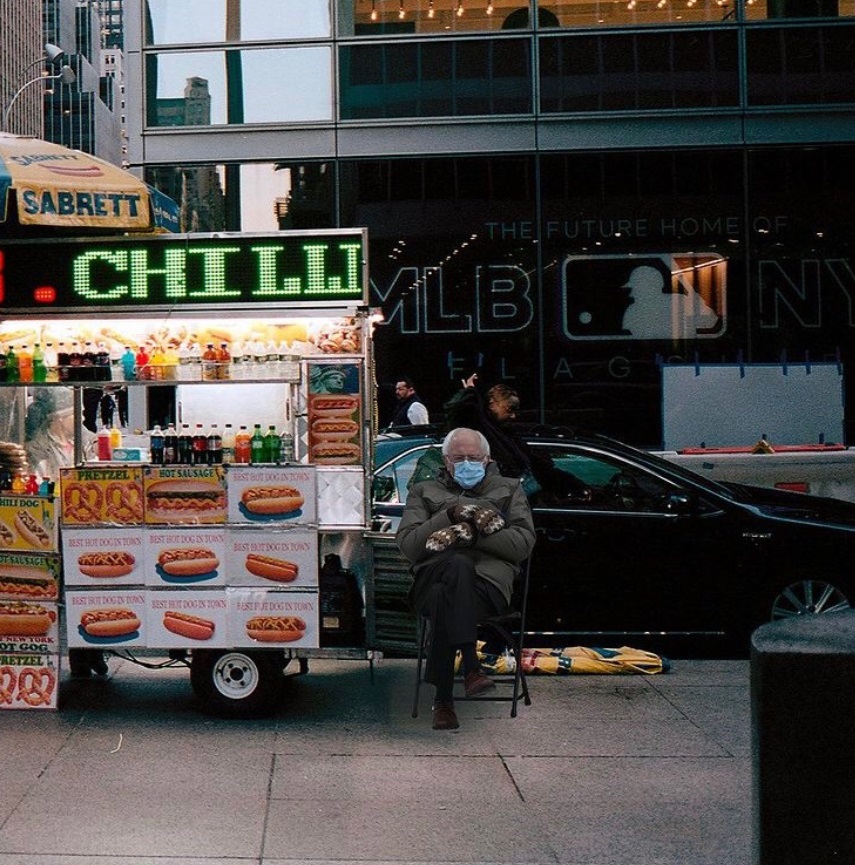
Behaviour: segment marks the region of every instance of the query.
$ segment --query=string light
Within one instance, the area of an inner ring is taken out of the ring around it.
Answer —
[[[456,12],[457,16],[457,17],[461,17],[464,13],[464,9],[462,0],[458,0],[458,4]]]
[[[429,0],[428,17],[430,19],[434,18],[435,14],[434,4],[434,0]]]
[[[399,10],[398,14],[398,18],[402,21],[405,17],[404,0],[400,0]]]
[[[376,0],[372,0],[370,17],[372,21],[377,21],[378,15],[376,8]]]

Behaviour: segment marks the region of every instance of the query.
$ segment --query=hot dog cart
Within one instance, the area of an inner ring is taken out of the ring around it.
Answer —
[[[47,611],[40,624],[6,625],[27,633],[0,635],[0,697],[12,693],[7,706],[31,704],[50,681],[52,691],[44,706],[56,707],[55,683],[64,651],[104,650],[148,666],[187,664],[193,689],[206,708],[222,714],[256,713],[275,704],[284,667],[296,659],[304,672],[311,657],[377,658],[364,642],[364,595],[374,403],[365,229],[258,234],[172,235],[0,243],[0,376],[8,420],[0,438],[23,446],[41,493],[0,490],[0,597],[23,624],[26,604]],[[35,513],[48,541],[38,549],[2,518],[7,510],[11,524],[19,511]],[[70,402],[71,442],[57,442],[52,410]],[[51,437],[53,464],[35,442]]]

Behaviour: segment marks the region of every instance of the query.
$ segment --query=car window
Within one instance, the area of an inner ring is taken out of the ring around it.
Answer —
[[[422,447],[404,453],[377,472],[374,477],[373,488],[374,500],[378,502],[393,503],[402,503],[406,501],[408,487],[408,483],[414,472],[419,458],[423,455],[427,448]]]
[[[583,493],[576,492],[565,501],[547,495],[541,497],[540,504],[547,506],[570,507],[577,509],[646,512],[662,512],[668,509],[668,498],[677,489],[670,483],[660,478],[643,468],[605,454],[561,444],[534,445],[540,455],[547,455],[554,469],[569,476],[575,488],[581,483],[584,489]]]

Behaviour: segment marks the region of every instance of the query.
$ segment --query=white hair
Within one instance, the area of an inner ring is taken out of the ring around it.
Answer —
[[[481,451],[485,457],[490,457],[490,446],[488,441],[484,435],[479,431],[463,427],[459,427],[450,431],[445,437],[442,444],[442,455],[447,456],[450,449],[453,438],[460,433],[469,433],[475,435],[479,440]]]

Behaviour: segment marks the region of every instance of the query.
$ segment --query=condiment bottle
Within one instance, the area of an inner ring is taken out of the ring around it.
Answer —
[[[110,430],[105,426],[99,430],[97,437],[97,451],[98,459],[102,461],[110,461],[112,457],[112,450],[110,442]]]
[[[39,484],[37,478],[35,474],[30,474],[26,481],[25,488],[25,492],[30,495],[34,495],[38,494],[39,488]]]
[[[151,375],[149,366],[150,362],[150,356],[144,346],[140,346],[137,351],[135,357],[136,371],[136,375],[139,379],[144,380],[150,379]]]
[[[16,473],[12,478],[11,487],[11,492],[16,495],[24,495],[26,492],[26,482],[24,478],[20,473]]]

